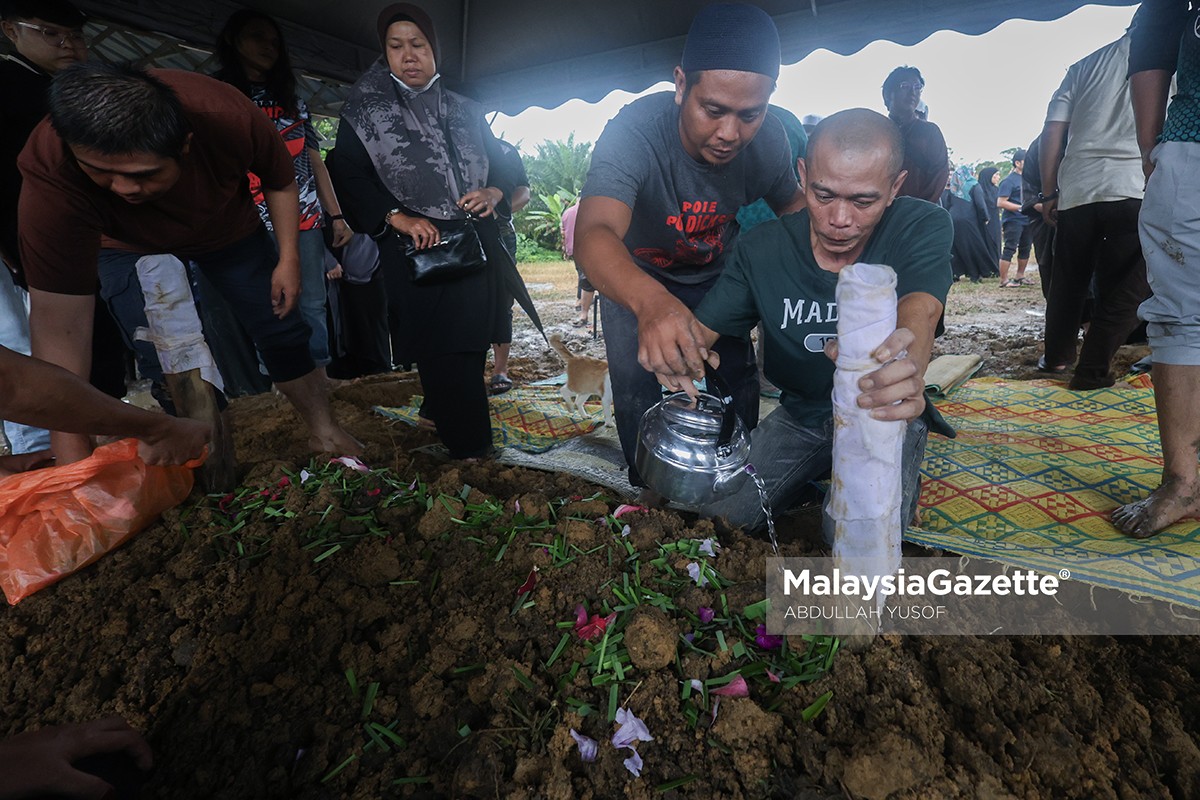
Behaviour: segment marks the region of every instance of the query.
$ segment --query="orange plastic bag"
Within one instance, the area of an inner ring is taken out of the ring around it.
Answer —
[[[0,481],[0,587],[11,605],[95,561],[155,520],[163,511],[184,501],[193,487],[192,467],[200,462],[171,467],[147,466],[137,454],[137,439],[126,439],[98,448],[89,458],[61,467],[52,467],[14,475]]]

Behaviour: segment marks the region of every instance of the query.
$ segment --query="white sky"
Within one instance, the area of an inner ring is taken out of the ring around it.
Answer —
[[[801,117],[811,113],[827,115],[841,109],[860,106],[884,111],[879,87],[890,70],[905,63],[919,68],[927,83],[923,98],[930,108],[930,119],[940,126],[956,163],[998,159],[1005,148],[1026,147],[1041,129],[1048,100],[1071,64],[1120,36],[1130,22],[1135,7],[1086,6],[1061,19],[1050,22],[1009,21],[978,37],[942,30],[917,45],[906,47],[878,40],[852,56],[842,56],[820,49],[797,64],[783,67],[773,101]],[[595,141],[609,118],[638,94],[616,91],[595,105],[573,100],[555,109],[532,108],[514,117],[499,114],[492,127],[496,133],[531,154],[540,141],[564,139],[573,131],[577,141]],[[671,87],[666,81],[646,91],[660,91]]]

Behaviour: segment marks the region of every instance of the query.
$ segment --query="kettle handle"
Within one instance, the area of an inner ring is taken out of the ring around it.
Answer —
[[[729,448],[738,418],[734,407],[732,392],[728,384],[711,365],[705,362],[705,376],[706,386],[711,391],[714,387],[722,405],[722,423],[717,443],[718,450]]]

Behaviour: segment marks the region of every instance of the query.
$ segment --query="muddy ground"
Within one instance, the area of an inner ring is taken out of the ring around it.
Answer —
[[[117,713],[147,732],[158,761],[145,795],[156,798],[873,798],[1200,798],[1197,689],[1200,649],[1190,638],[888,638],[862,653],[820,639],[771,642],[755,635],[766,543],[672,512],[634,512],[614,520],[618,500],[576,478],[486,463],[461,466],[412,451],[435,438],[372,414],[371,405],[401,403],[420,389],[410,374],[350,382],[334,392],[336,412],[366,445],[370,475],[309,458],[295,414],[272,395],[235,401],[243,489],[228,497],[194,497],[113,555],[0,614],[0,733]],[[1032,377],[1044,304],[1037,288],[1003,289],[955,286],[939,352],[985,354],[984,374]],[[527,271],[545,320],[577,349],[599,352],[603,345],[571,325],[569,272],[541,265]],[[519,317],[511,375],[520,383],[559,372],[558,360]],[[637,745],[644,767],[635,778],[610,742],[621,707],[643,720],[653,740]],[[785,553],[818,553],[816,514],[802,513],[781,520]],[[714,719],[713,700],[737,669],[746,678],[749,697],[723,697]],[[595,762],[582,763],[571,729],[600,742]],[[586,641],[575,630],[581,603],[594,631],[612,613],[606,632]],[[699,588],[686,570],[700,564],[710,584]],[[698,550],[709,537],[723,546],[711,558]],[[1122,364],[1144,355],[1145,348],[1124,348]]]

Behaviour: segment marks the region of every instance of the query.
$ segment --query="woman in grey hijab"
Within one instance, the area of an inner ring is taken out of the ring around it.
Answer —
[[[520,299],[529,299],[515,266],[500,242],[494,208],[514,190],[513,177],[503,174],[501,151],[477,103],[444,88],[437,70],[437,35],[427,14],[416,6],[401,3],[388,6],[379,17],[378,28],[383,54],[354,85],[343,107],[337,140],[338,164],[334,181],[351,227],[378,237],[388,296],[393,364],[417,364],[425,397],[420,416],[430,421],[454,458],[475,458],[488,454],[492,446],[489,410],[483,375],[487,351],[501,323],[506,288]],[[444,283],[423,286],[412,282],[410,261],[404,251],[409,242],[421,250],[439,241],[438,221],[462,220],[472,215],[488,261],[482,269]]]

